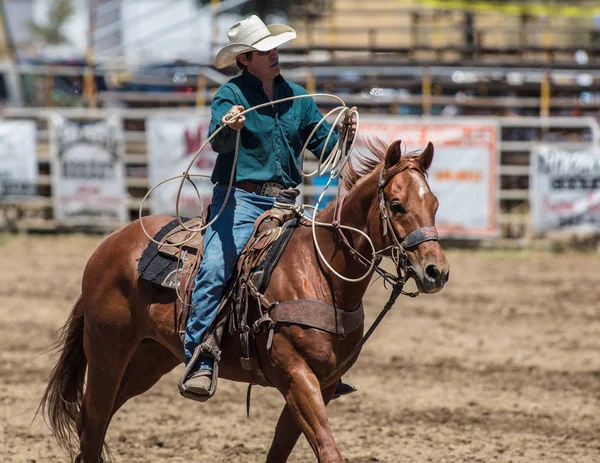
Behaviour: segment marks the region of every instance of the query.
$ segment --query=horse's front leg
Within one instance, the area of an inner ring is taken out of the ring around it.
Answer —
[[[293,413],[290,411],[290,407],[286,404],[281,413],[276,427],[274,437],[267,458],[267,463],[279,463],[287,461],[302,432]],[[331,400],[335,391],[335,385],[323,391],[322,395],[325,405]]]
[[[268,462],[285,461],[297,440],[299,428],[306,437],[320,463],[342,463],[342,458],[332,435],[327,414],[326,404],[331,398],[335,389],[335,384],[322,393],[319,380],[313,369],[320,371],[324,374],[334,366],[335,358],[331,350],[326,347],[330,340],[330,334],[311,330],[304,330],[298,327],[290,327],[281,329],[285,334],[274,339],[271,354],[271,360],[276,369],[275,384],[286,400],[286,406],[279,420],[274,440],[268,458]],[[297,425],[286,428],[291,421],[289,415]]]

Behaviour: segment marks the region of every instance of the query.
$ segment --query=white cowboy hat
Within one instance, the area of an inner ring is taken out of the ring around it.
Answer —
[[[251,51],[268,51],[296,38],[296,33],[294,29],[288,26],[280,24],[274,24],[266,26],[258,16],[253,15],[229,27],[228,33],[229,44],[219,51],[215,59],[215,64],[216,68],[221,69],[234,62],[238,55]]]

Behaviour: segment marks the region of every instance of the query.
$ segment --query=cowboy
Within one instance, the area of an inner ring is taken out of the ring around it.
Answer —
[[[252,234],[255,221],[261,214],[274,206],[275,196],[283,189],[296,187],[302,180],[298,165],[301,150],[312,131],[322,118],[313,98],[301,98],[264,107],[239,117],[241,112],[254,106],[297,95],[308,94],[304,88],[286,80],[280,74],[278,47],[296,37],[295,29],[279,23],[267,26],[254,14],[230,27],[228,34],[230,43],[218,52],[215,61],[216,68],[221,69],[236,62],[242,73],[219,88],[213,99],[209,136],[222,126],[226,125],[211,142],[213,150],[218,153],[211,179],[214,184],[210,221],[221,210],[227,191],[233,166],[237,131],[241,130],[235,176],[230,195],[217,220],[206,229],[203,259],[196,278],[192,298],[192,305],[185,337],[185,367],[183,387],[187,393],[204,400],[213,395],[216,387],[216,376],[213,372],[218,353],[206,343],[202,344],[205,333],[217,312],[228,280],[232,275],[238,257]],[[311,152],[321,154],[331,127],[323,122],[307,147]],[[353,139],[357,124],[350,119],[345,119],[349,139]],[[330,152],[339,138],[337,132],[331,136],[326,152]],[[352,386],[344,385],[339,393],[353,392]]]

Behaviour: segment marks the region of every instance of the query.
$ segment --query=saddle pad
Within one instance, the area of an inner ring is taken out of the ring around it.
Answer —
[[[141,278],[149,282],[156,284],[160,286],[168,275],[175,270],[178,262],[177,258],[173,256],[168,256],[158,252],[158,246],[155,242],[151,241],[143,252],[138,264],[138,272]],[[159,242],[170,232],[179,225],[179,221],[174,219],[162,228],[153,238]],[[184,223],[190,218],[181,218]]]

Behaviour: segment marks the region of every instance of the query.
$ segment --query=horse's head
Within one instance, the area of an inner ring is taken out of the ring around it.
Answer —
[[[431,141],[420,154],[401,154],[401,141],[397,140],[388,147],[384,159],[383,166],[379,172],[379,181],[378,192],[380,221],[383,232],[381,247],[394,246],[400,250],[399,267],[406,266],[401,270],[408,271],[409,276],[413,277],[420,291],[431,293],[440,291],[449,278],[449,265],[441,246],[435,228],[435,217],[438,206],[438,200],[431,190],[427,181],[426,175],[434,157],[434,148]]]

